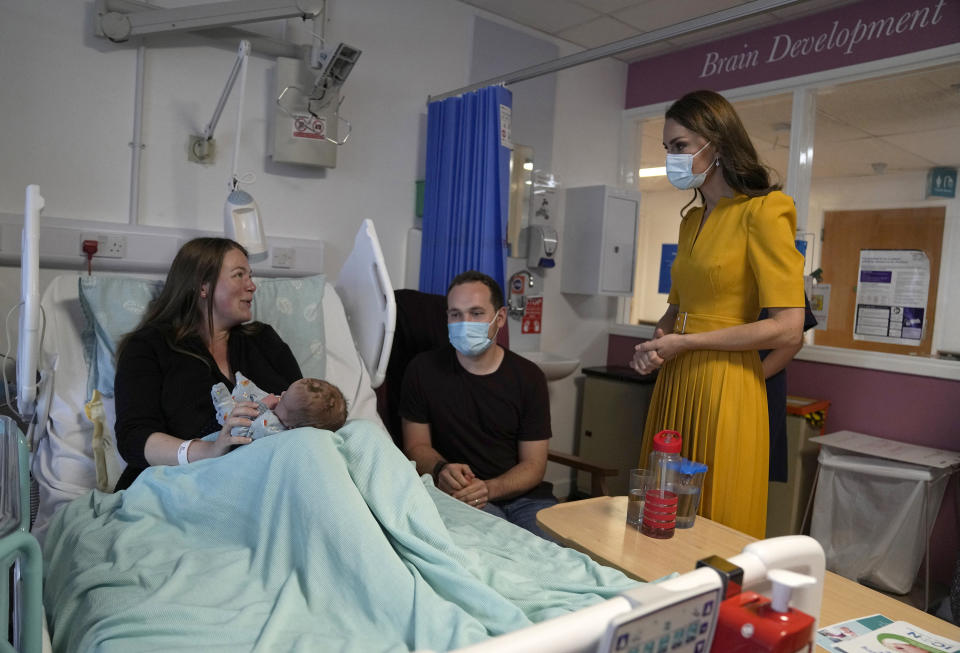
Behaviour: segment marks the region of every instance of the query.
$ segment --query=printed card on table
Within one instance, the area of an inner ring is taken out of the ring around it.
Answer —
[[[852,640],[894,622],[890,619],[880,614],[875,614],[869,616],[838,623],[818,629],[815,638],[815,643],[829,652],[834,653],[841,650],[838,643]]]
[[[960,653],[960,643],[918,628],[906,622],[897,621],[860,636],[834,644],[835,650],[845,653],[889,653],[896,651],[907,653]]]

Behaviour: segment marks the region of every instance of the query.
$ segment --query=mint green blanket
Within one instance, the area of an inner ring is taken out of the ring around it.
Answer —
[[[44,601],[56,651],[363,651],[451,650],[590,605],[638,585],[622,574],[450,498],[416,475],[415,470],[379,426],[357,419],[336,433],[306,428],[264,438],[221,458],[183,466],[150,468],[127,490],[113,495],[94,491],[72,502],[55,516],[45,540]]]

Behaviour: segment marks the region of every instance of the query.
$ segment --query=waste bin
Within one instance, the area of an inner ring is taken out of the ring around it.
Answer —
[[[927,466],[896,461],[829,446],[824,441],[832,436],[819,437],[822,447],[818,457],[819,473],[810,534],[823,546],[829,570],[872,587],[900,594],[909,593],[916,579],[952,468]]]

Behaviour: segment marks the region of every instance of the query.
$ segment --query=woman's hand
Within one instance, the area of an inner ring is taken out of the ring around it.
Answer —
[[[630,365],[634,370],[641,374],[649,374],[663,365],[666,361],[670,360],[680,353],[686,350],[686,342],[683,336],[679,334],[664,334],[663,330],[659,328],[655,331],[654,339],[641,343],[635,347],[635,353]]]
[[[189,448],[188,457],[190,462],[202,459],[218,457],[228,452],[233,446],[248,444],[253,440],[248,437],[231,435],[231,430],[236,427],[249,427],[252,423],[252,419],[258,415],[258,408],[256,402],[237,402],[233,410],[225,417],[223,426],[215,441],[196,440]]]
[[[633,358],[630,362],[630,367],[642,375],[650,374],[661,366],[665,360],[660,356],[655,343],[659,341],[664,335],[663,329],[657,328],[655,331],[654,338],[650,340],[635,346],[635,352]]]

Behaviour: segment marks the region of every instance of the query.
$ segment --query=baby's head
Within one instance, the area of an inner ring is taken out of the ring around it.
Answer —
[[[308,426],[335,431],[343,426],[347,417],[346,401],[337,387],[325,381],[313,378],[303,378],[291,384],[285,392],[281,394],[280,399],[274,410],[278,419],[289,429]]]

